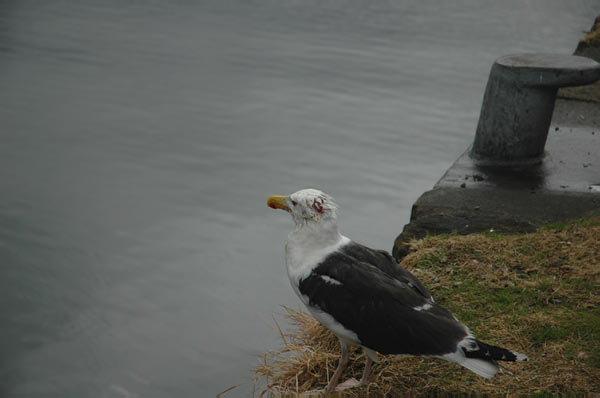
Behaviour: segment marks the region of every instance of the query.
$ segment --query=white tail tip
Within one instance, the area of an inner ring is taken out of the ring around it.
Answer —
[[[480,359],[472,358],[466,358],[458,363],[462,366],[483,377],[487,379],[493,378],[499,370],[499,366],[494,362]]]
[[[521,362],[528,361],[529,359],[526,355],[521,353],[515,352],[512,353],[515,354],[516,358],[515,362]]]

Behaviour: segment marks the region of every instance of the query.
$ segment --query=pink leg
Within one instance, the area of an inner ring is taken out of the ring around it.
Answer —
[[[335,388],[341,375],[345,369],[347,365],[349,357],[347,344],[340,340],[341,352],[341,357],[338,366],[333,375],[329,383],[323,391],[323,394],[326,395],[332,392]]]
[[[372,359],[367,355],[367,358],[363,374],[360,381],[359,386],[366,386],[368,383],[368,379],[372,363],[373,363]]]
[[[354,378],[351,378],[337,385],[335,389],[336,391],[340,391],[352,388],[358,387],[362,387],[368,385],[368,379],[371,366],[373,362],[369,356],[367,359],[361,380],[359,381]]]

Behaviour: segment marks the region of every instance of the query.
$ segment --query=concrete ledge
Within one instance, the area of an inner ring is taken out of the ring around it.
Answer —
[[[407,254],[410,248],[408,241],[414,238],[422,238],[429,234],[455,233],[464,234],[494,230],[493,231],[506,233],[519,233],[534,232],[540,225],[581,217],[600,210],[600,194],[584,193],[567,193],[552,191],[547,191],[538,194],[534,191],[484,188],[471,189],[451,188],[439,188],[424,193],[413,206],[411,221],[395,241],[393,254],[396,259],[401,259]]]
[[[424,237],[429,234],[450,233],[464,234],[492,230],[500,232],[515,233],[531,232],[544,224],[581,217],[600,210],[600,110],[598,104],[573,100],[558,100],[547,140],[545,157],[540,164],[512,168],[483,166],[474,162],[468,155],[469,149],[455,162],[430,191],[424,193],[413,205],[410,223],[406,225],[394,243],[393,254],[398,260],[404,257],[409,249],[407,242],[411,239]]]

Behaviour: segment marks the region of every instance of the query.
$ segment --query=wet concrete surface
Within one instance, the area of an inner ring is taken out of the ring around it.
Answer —
[[[540,163],[521,167],[502,167],[479,165],[466,153],[460,157],[435,186],[435,188],[452,188],[475,189],[488,188],[499,189],[526,190],[533,193],[547,191],[587,193],[597,190],[600,185],[600,130],[596,130],[585,127],[561,126],[553,125],[546,144],[546,154]]]

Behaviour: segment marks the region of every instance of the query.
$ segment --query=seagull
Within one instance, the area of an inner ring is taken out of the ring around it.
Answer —
[[[284,210],[292,216],[295,226],[288,236],[285,248],[285,261],[292,288],[314,318],[336,335],[340,341],[341,357],[338,366],[323,393],[367,385],[372,362],[378,362],[378,354],[410,355],[435,357],[456,363],[487,379],[491,378],[500,370],[497,361],[528,361],[527,355],[484,343],[476,339],[472,332],[445,308],[435,302],[431,293],[415,276],[400,266],[388,252],[367,247],[353,241],[339,232],[337,220],[337,206],[332,197],[316,189],[304,189],[287,196],[271,196],[267,203],[270,208]],[[351,345],[360,346],[367,357],[361,380],[351,379],[339,385],[338,381],[348,362],[348,349]]]

